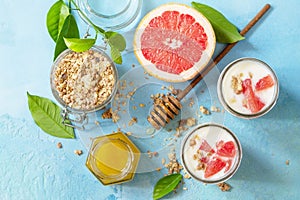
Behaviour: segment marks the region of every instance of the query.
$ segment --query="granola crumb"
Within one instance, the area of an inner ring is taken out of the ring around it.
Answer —
[[[221,109],[220,108],[215,106],[211,106],[211,107],[210,111],[213,112],[221,112]]]
[[[61,149],[62,147],[62,143],[60,142],[57,143],[57,148]]]
[[[200,106],[200,112],[206,115],[210,115],[210,111],[205,107],[204,106]]]
[[[171,92],[172,94],[176,96],[177,95],[183,91],[180,89],[173,89]]]
[[[138,105],[142,108],[145,107],[145,104],[141,103]]]
[[[237,102],[236,98],[232,98],[228,101],[233,104]]]
[[[196,123],[196,119],[191,117],[187,119],[187,124],[186,122],[187,126],[191,127],[195,125]]]
[[[243,89],[242,87],[242,83],[241,76],[232,76],[231,84],[231,88],[233,89],[236,94],[241,94]]]
[[[291,164],[290,163],[290,160],[286,160],[285,163],[287,165]]]
[[[188,190],[188,188],[187,187],[183,187],[183,190]]]
[[[196,145],[196,143],[195,139],[191,139],[190,142],[190,144],[188,145],[192,146]]]
[[[174,90],[174,86],[172,85],[170,85],[166,88],[170,91],[173,91]]]
[[[74,150],[74,154],[78,155],[79,156],[83,154],[82,150]]]
[[[189,107],[193,107],[193,106],[195,103],[193,98],[188,99],[190,100],[189,105]]]
[[[224,182],[223,183],[219,183],[218,186],[219,187],[221,191],[225,192],[226,191],[230,191],[231,190],[231,186],[228,184]]]
[[[102,118],[103,119],[111,119],[112,117],[112,108],[107,109],[104,113],[103,111]]]
[[[116,123],[120,118],[118,114],[118,113],[117,109],[116,111],[112,112],[112,119],[113,123]]]
[[[251,80],[253,77],[253,73],[251,72],[249,72],[249,76]]]
[[[126,134],[129,136],[133,135],[132,134],[132,132],[127,132]]]
[[[162,158],[161,162],[163,166],[164,164],[165,166],[166,161],[165,158]]]
[[[192,177],[187,173],[185,173],[184,178],[186,179],[190,179]]]
[[[132,64],[132,68],[136,67],[135,66],[135,64]]]
[[[95,119],[95,123],[94,121],[95,125],[99,126],[100,124],[100,122],[96,120]]]
[[[161,169],[159,166],[157,169],[156,167],[156,171],[159,171],[157,172],[161,171]]]
[[[129,121],[128,125],[131,126],[135,123],[137,123],[137,119],[138,118],[134,117]]]

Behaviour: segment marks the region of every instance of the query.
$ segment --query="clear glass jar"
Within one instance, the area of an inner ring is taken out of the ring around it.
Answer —
[[[55,60],[51,68],[50,81],[52,93],[54,97],[61,105],[64,109],[62,114],[64,119],[64,124],[71,126],[69,121],[80,124],[75,128],[83,128],[83,123],[87,121],[86,113],[95,112],[103,108],[111,101],[115,94],[117,89],[118,74],[115,65],[108,55],[101,49],[93,46],[91,49],[85,52],[77,53],[69,49],[62,52]]]
[[[230,130],[225,127],[221,125],[212,123],[205,124],[199,125],[189,132],[185,137],[182,142],[181,149],[181,159],[184,169],[195,179],[204,183],[213,184],[217,184],[225,181],[229,179],[235,174],[239,167],[242,159],[242,148],[240,143],[237,137]]]
[[[111,134],[94,138],[86,161],[86,165],[90,171],[94,174],[103,185],[107,185],[118,184],[132,180],[134,177],[135,172],[137,168],[140,156],[140,152],[138,148],[133,144],[125,134],[120,132]]]
[[[264,62],[255,58],[240,58],[227,65],[220,75],[218,82],[218,96],[221,103],[226,110],[233,115],[238,117],[247,119],[256,118],[264,115],[270,111],[275,105],[277,101],[279,93],[279,85],[277,76],[270,66]]]
[[[123,30],[127,29],[128,30],[134,26],[138,18],[141,11],[142,5],[142,0],[100,0],[102,1],[96,0],[77,0],[77,4],[86,16],[95,24],[102,28],[110,30]],[[86,21],[86,20],[82,15],[81,17]]]

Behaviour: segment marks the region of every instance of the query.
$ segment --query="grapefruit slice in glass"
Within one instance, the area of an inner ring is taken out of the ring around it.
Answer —
[[[147,72],[151,75],[159,79],[170,82],[183,82],[194,78],[209,62],[214,52],[216,43],[215,35],[212,27],[208,20],[200,13],[191,7],[182,4],[172,3],[165,4],[149,12],[141,21],[135,32],[134,43],[135,54],[138,60]]]

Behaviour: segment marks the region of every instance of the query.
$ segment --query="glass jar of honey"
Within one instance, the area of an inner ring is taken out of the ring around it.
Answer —
[[[92,172],[103,185],[107,185],[118,184],[132,180],[134,176],[140,157],[140,152],[138,148],[132,143],[126,135],[120,132],[94,138],[91,145],[88,157],[87,156],[86,164],[87,168]]]

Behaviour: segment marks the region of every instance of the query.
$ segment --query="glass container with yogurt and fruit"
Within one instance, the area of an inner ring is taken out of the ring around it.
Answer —
[[[265,114],[272,109],[276,102],[278,97],[279,91],[279,86],[277,77],[275,73],[270,66],[262,61],[255,58],[241,58],[234,61],[224,68],[220,76],[218,82],[218,93],[219,99],[222,104],[227,111],[232,114],[238,117],[245,118],[254,118],[259,117]]]
[[[223,182],[227,180],[233,176],[239,167],[242,157],[242,148],[240,143],[237,137],[228,129],[222,125],[210,123],[211,124],[206,124],[200,125],[187,134],[183,140],[181,148],[181,159],[185,170],[195,179],[205,183],[210,183],[215,184]]]

